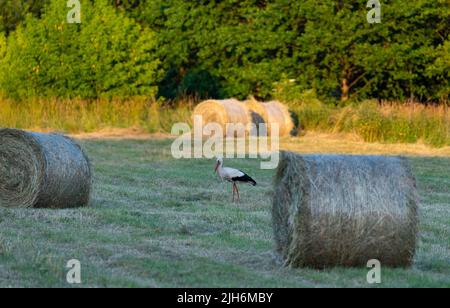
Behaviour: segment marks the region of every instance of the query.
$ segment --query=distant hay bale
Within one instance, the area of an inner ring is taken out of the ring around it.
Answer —
[[[281,103],[277,101],[263,102],[259,102],[252,98],[246,101],[245,104],[247,106],[251,113],[255,113],[260,115],[267,127],[267,131],[270,132],[271,125],[276,122],[279,126],[279,136],[289,136],[292,132],[294,128],[294,124],[290,113],[288,107]]]
[[[202,116],[204,125],[211,123],[217,123],[223,128],[225,136],[236,136],[236,133],[231,129],[226,130],[226,124],[242,124],[245,128],[244,132],[237,134],[238,137],[242,137],[250,132],[250,128],[249,124],[256,124],[257,131],[260,135],[264,132],[270,132],[271,125],[276,122],[279,126],[279,136],[288,136],[293,131],[294,127],[290,112],[287,107],[279,102],[275,101],[264,103],[251,99],[245,102],[241,102],[235,99],[228,99],[226,100],[208,100],[199,104],[194,110],[193,115],[198,115]],[[263,132],[260,130],[260,126],[265,124]]]
[[[211,123],[216,123],[221,126],[226,136],[232,136],[236,135],[232,128],[227,129],[227,124],[242,124],[245,128],[244,132],[238,132],[237,137],[244,137],[247,131],[249,122],[251,122],[249,118],[249,110],[242,103],[235,99],[229,99],[225,100],[208,100],[201,103],[195,108],[193,114],[194,116],[198,115],[202,116],[204,126],[205,125]]]
[[[252,98],[244,102],[243,103],[249,111],[249,114],[251,118],[251,123],[256,124],[257,128],[258,135],[266,135],[271,132],[270,131],[270,127],[267,123],[267,114],[266,110],[263,105],[263,103],[261,103]]]
[[[365,156],[313,155],[301,155],[285,152],[282,155],[275,180],[275,189],[272,214],[273,218],[273,226],[277,250],[288,265],[295,267],[307,267],[322,268],[334,266],[366,266],[369,260],[376,259],[384,266],[409,266],[412,262],[415,252],[418,229],[418,206],[415,180],[406,158],[394,157]]]
[[[11,208],[17,207],[22,208],[69,208],[87,206],[89,201],[91,186],[91,171],[89,162],[82,150],[74,141],[62,135],[56,134],[44,134],[11,129],[0,129],[0,206]]]

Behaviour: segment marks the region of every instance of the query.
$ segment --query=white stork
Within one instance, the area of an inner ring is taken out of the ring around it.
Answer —
[[[227,167],[223,167],[223,158],[218,158],[216,163],[215,172],[217,172],[220,178],[223,180],[233,183],[232,188],[233,186],[233,203],[235,200],[235,194],[237,194],[238,201],[240,201],[240,196],[238,188],[236,183],[239,182],[247,183],[253,186],[257,185],[256,181],[249,176],[245,173],[239,170]]]

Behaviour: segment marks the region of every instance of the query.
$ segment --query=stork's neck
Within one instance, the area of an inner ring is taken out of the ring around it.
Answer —
[[[220,163],[217,169],[217,171],[220,177],[223,177],[224,174],[223,163]]]

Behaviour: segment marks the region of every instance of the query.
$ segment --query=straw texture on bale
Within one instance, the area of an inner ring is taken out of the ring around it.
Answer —
[[[227,128],[227,124],[242,124],[245,128],[244,132],[239,132],[238,137],[242,137],[245,136],[249,123],[251,123],[249,117],[249,110],[239,101],[235,99],[228,99],[226,100],[208,100],[203,102],[196,106],[193,113],[194,116],[198,115],[202,116],[204,126],[205,124],[212,123],[216,123],[222,126],[223,131],[226,136],[234,136],[235,132],[229,127]]]
[[[268,117],[265,117],[266,113],[266,111],[263,105],[259,102],[252,98],[251,99],[246,101],[242,103],[249,110],[249,114],[251,119],[251,122],[256,125],[258,135],[266,135],[270,132],[270,128],[266,121]]]
[[[89,202],[91,187],[91,172],[90,163],[80,147],[72,140],[62,135],[37,133],[11,129],[0,129],[0,206],[11,208],[17,207],[22,208],[69,208],[87,206]]]
[[[376,259],[384,266],[402,267],[411,265],[415,253],[418,228],[418,206],[415,180],[406,158],[394,157],[367,156],[313,155],[300,155],[283,151],[275,180],[275,190],[272,214],[275,239],[277,251],[283,258],[286,264],[295,267],[305,267],[322,268],[336,266],[366,266],[369,260]]]
[[[294,128],[294,124],[290,113],[288,107],[281,103],[277,101],[263,102],[259,102],[254,99],[248,99],[245,103],[251,113],[255,113],[260,115],[267,127],[267,131],[270,132],[270,129],[273,123],[278,124],[279,128],[279,136],[289,136],[292,132]]]

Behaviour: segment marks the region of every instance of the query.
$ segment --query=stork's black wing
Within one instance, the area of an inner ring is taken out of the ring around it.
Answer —
[[[252,184],[250,185],[256,186],[257,184],[255,180],[254,180],[248,175],[244,173],[244,175],[239,177],[236,177],[232,178],[232,181],[237,182],[242,182]]]

